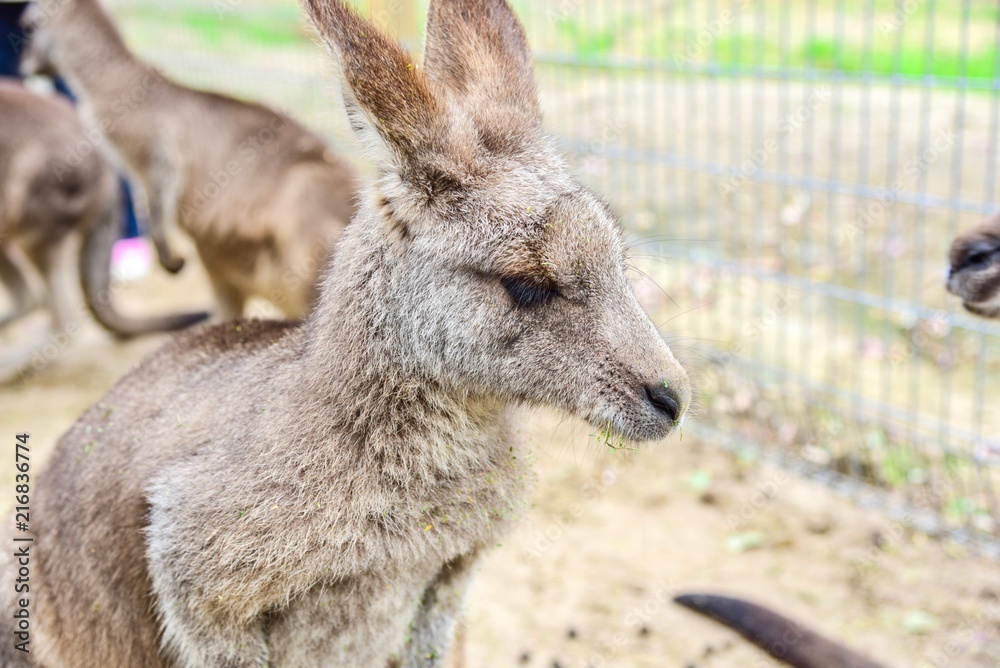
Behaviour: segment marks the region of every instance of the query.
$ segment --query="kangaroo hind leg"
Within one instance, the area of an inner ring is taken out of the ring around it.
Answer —
[[[12,308],[7,312],[0,315],[0,327],[5,326],[29,313],[39,303],[24,274],[11,255],[10,249],[0,245],[0,281],[11,295],[13,302]]]

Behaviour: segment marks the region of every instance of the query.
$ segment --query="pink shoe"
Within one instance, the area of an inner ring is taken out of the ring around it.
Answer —
[[[152,254],[149,242],[142,237],[122,239],[114,243],[111,266],[112,276],[118,280],[125,282],[136,281],[148,275],[152,265]]]

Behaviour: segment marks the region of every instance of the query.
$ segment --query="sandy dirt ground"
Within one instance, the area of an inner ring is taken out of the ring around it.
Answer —
[[[751,597],[846,642],[889,666],[1000,666],[1000,565],[905,530],[879,514],[861,510],[821,486],[758,462],[747,462],[689,435],[637,453],[603,451],[586,425],[545,412],[525,414],[523,437],[532,444],[538,475],[532,507],[524,525],[487,556],[469,599],[467,648],[470,666],[600,667],[697,666],[701,668],[777,665],[733,634],[671,603],[672,596],[683,591],[721,591]],[[90,324],[33,378],[0,389],[0,438],[11,442],[18,431],[31,432],[36,471],[61,432],[135,363],[165,340],[157,336],[120,345]],[[202,307],[210,302],[203,274],[192,264],[177,278],[157,274],[120,292],[121,307],[133,312]],[[19,338],[38,334],[45,321],[41,314],[0,335],[4,351]],[[0,461],[0,508],[12,505],[13,456]]]

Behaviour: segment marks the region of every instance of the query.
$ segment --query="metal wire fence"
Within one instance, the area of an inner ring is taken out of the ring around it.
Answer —
[[[999,557],[996,490],[1000,445],[1000,412],[990,409],[1000,397],[1000,325],[967,315],[943,291],[947,247],[955,234],[992,210],[1000,176],[997,169],[1000,104],[1000,16],[996,2],[965,0],[800,0],[523,0],[515,2],[534,48],[547,123],[563,143],[579,174],[613,202],[632,238],[631,252],[641,298],[661,319],[664,334],[699,373],[701,415],[689,429],[746,457],[769,456],[879,507],[923,531],[948,536]],[[335,145],[353,152],[322,50],[313,43],[294,0],[225,0],[160,3],[120,0],[111,5],[136,50],[184,82],[275,104],[327,134]],[[422,19],[424,3],[376,2],[396,23],[402,39],[418,47],[421,27],[398,22]]]

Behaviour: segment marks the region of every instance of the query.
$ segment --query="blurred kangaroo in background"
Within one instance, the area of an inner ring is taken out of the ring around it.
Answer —
[[[112,246],[121,231],[121,211],[117,182],[110,167],[94,150],[82,155],[70,165],[62,162],[66,151],[88,141],[72,107],[66,101],[34,94],[14,80],[0,80],[0,263],[0,280],[13,298],[13,309],[0,317],[0,327],[30,312],[40,302],[14,256],[19,252],[39,273],[45,281],[47,306],[52,315],[51,330],[62,333],[73,325],[77,310],[77,280],[82,284],[86,303],[98,322],[120,337],[180,329],[208,316],[204,313],[180,314],[157,318],[133,319],[123,317],[112,307],[110,269]],[[48,343],[47,338],[10,359],[0,360],[0,379],[9,380],[33,355],[35,349]]]
[[[224,321],[242,315],[247,298],[256,295],[272,301],[287,318],[302,318],[314,300],[319,273],[340,233],[354,213],[357,182],[353,170],[329,149],[321,138],[285,115],[264,106],[177,85],[131,54],[99,0],[41,0],[27,20],[32,31],[24,66],[29,72],[55,68],[80,98],[84,118],[103,135],[145,193],[149,231],[162,265],[169,271],[178,272],[184,263],[168,246],[166,232],[176,221],[192,239],[210,278]]]
[[[543,132],[529,50],[521,24],[504,0],[431,0],[424,69],[416,69],[409,54],[338,0],[306,0],[307,9],[338,66],[344,102],[354,128],[375,160],[377,171],[325,274],[317,306],[302,324],[259,321],[229,323],[182,335],[142,362],[64,435],[37,481],[32,511],[33,596],[31,658],[0,644],[4,665],[93,667],[120,666],[325,666],[379,668],[442,665],[475,563],[524,512],[531,476],[529,460],[515,435],[519,404],[551,406],[586,419],[610,437],[653,442],[676,430],[691,400],[688,377],[640,306],[626,275],[622,229],[607,204],[573,179],[553,140]],[[13,582],[14,550],[2,550],[2,581]],[[0,588],[0,610],[14,610],[12,587]],[[0,636],[12,638],[12,616],[0,617]]]
[[[1000,214],[996,214],[984,223],[957,236],[952,244],[950,252],[950,270],[946,285],[949,292],[961,298],[966,309],[972,313],[989,318],[1000,318]]]

